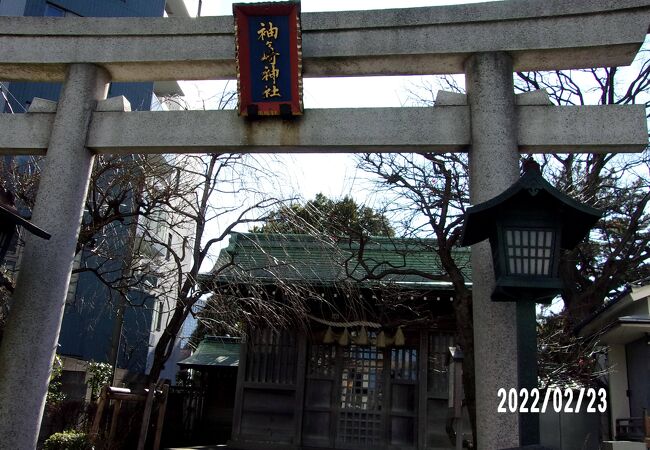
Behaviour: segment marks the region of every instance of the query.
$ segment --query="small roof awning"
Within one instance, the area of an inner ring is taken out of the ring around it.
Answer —
[[[628,283],[618,295],[605,303],[592,315],[584,320],[575,328],[574,333],[583,337],[589,337],[598,336],[601,342],[608,344],[624,344],[642,338],[646,333],[650,333],[650,280],[646,279],[636,282]]]
[[[650,333],[650,315],[636,315],[632,316],[627,316],[619,317],[616,321],[612,323],[605,329],[603,334],[600,338],[600,341],[607,344],[626,344],[642,338]]]
[[[201,341],[198,346],[196,351],[189,357],[176,363],[182,367],[193,368],[228,367],[237,367],[239,364],[239,350],[241,338],[235,337],[213,336],[208,336]]]
[[[51,235],[30,222],[19,215],[16,209],[10,206],[0,204],[0,223],[4,224],[6,223],[18,225],[24,228],[29,232],[41,238],[48,240],[51,238]]]

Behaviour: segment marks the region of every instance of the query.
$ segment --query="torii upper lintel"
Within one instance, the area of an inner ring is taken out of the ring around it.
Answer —
[[[415,75],[464,73],[464,63],[470,55],[479,52],[507,52],[512,56],[514,71],[551,70],[629,65],[646,37],[650,18],[650,0],[579,0],[556,2],[529,0],[518,0],[465,5],[338,13],[306,13],[302,15],[304,72],[305,77],[389,75]],[[0,17],[0,80],[64,81],[66,65],[73,63],[90,63],[102,66],[109,72],[113,81],[144,81],[216,79],[235,79],[233,19],[228,16],[196,18],[59,18]]]

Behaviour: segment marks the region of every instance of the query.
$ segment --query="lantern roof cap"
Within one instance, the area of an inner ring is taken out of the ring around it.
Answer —
[[[469,207],[465,214],[465,221],[460,246],[471,245],[486,239],[493,233],[498,219],[508,212],[512,213],[523,207],[529,212],[534,203],[542,211],[546,213],[552,212],[560,222],[562,228],[561,247],[569,249],[574,247],[580,242],[602,215],[602,211],[580,202],[565,194],[553,186],[542,177],[538,164],[530,160],[524,163],[524,173],[514,184],[497,196],[485,202]]]

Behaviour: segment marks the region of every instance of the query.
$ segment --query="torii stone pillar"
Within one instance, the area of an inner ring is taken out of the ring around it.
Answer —
[[[492,257],[489,242],[482,242],[472,246],[473,308],[475,371],[480,382],[476,382],[476,402],[477,434],[481,437],[479,444],[481,449],[493,449],[519,446],[518,415],[509,413],[497,414],[498,389],[519,387],[518,376],[516,304],[510,303],[494,303],[490,297],[495,285]],[[477,53],[468,59],[465,66],[467,95],[470,110],[472,143],[469,155],[470,197],[472,204],[477,204],[495,197],[516,182],[519,176],[519,157],[512,60],[507,53]]]
[[[88,128],[97,100],[105,98],[108,90],[109,76],[105,70],[92,64],[71,64],[68,69],[66,81],[59,101],[40,184],[57,189],[39,189],[31,218],[53,236],[48,242],[27,234],[21,267],[11,305],[11,319],[8,323],[0,347],[0,445],[1,450],[23,450],[35,448],[45,403],[50,371],[56,350],[75,251],[94,155],[86,147]]]

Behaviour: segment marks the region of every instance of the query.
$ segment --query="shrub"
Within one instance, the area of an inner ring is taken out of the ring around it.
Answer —
[[[87,436],[85,433],[72,430],[65,430],[67,431],[52,434],[45,442],[44,445],[43,450],[93,450],[94,448],[89,441]]]
[[[61,390],[62,385],[61,381],[61,377],[63,370],[63,365],[60,356],[56,353],[53,363],[48,389],[46,401],[47,405],[51,407],[59,405],[65,398],[65,394]]]
[[[91,389],[91,399],[95,401],[98,397],[103,386],[111,383],[112,367],[109,363],[100,363],[92,361],[88,365],[88,370],[89,378],[87,382]]]

